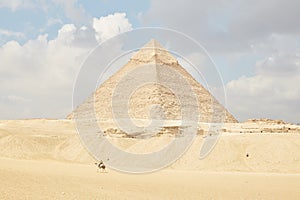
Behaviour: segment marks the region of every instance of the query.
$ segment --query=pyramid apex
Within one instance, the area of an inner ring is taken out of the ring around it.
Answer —
[[[156,39],[152,38],[144,47],[152,48],[150,47],[154,48],[158,48],[162,49],[163,47]]]
[[[132,56],[131,60],[132,60],[144,63],[153,63],[151,62],[167,64],[177,63],[177,59],[172,56],[156,39],[152,39],[147,43],[136,53]]]

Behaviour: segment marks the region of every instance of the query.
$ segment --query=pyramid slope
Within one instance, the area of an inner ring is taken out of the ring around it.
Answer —
[[[128,113],[130,117],[140,119],[148,119],[150,118],[149,114],[153,104],[158,104],[163,108],[166,118],[170,120],[177,120],[181,119],[181,107],[177,97],[173,94],[171,90],[159,83],[166,81],[176,88],[178,88],[177,92],[184,93],[182,85],[178,85],[178,81],[165,71],[166,67],[176,71],[184,78],[197,96],[200,113],[200,122],[220,122],[223,117],[225,116],[224,122],[231,123],[238,122],[212,95],[185,70],[172,55],[155,40],[150,40],[145,46],[132,56],[129,62],[107,80],[83,103],[77,107],[75,111],[68,116],[68,118],[74,118],[74,113],[80,112],[82,116],[90,116],[90,109],[94,102],[97,120],[102,121],[113,119],[112,106],[111,100],[113,96],[113,91],[124,76],[143,65],[151,65],[153,67],[146,71],[147,74],[141,74],[141,76],[151,76],[155,77],[155,81],[151,84],[147,84],[140,88],[132,94],[128,103],[129,107]],[[115,105],[119,106],[118,101]],[[120,96],[120,101],[123,99]]]

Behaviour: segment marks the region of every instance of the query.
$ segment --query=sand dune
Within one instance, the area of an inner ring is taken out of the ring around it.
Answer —
[[[78,162],[89,163],[93,160],[83,147],[78,137],[74,126],[70,121],[58,120],[18,120],[16,121],[5,121],[0,123],[0,135],[3,135],[0,139],[0,156],[2,157],[32,160],[53,160],[73,162]]]
[[[48,120],[41,119],[33,120],[0,121],[0,199],[154,199],[287,199],[300,199],[300,193],[298,187],[300,183],[300,133],[241,133],[237,131],[233,133],[227,132],[222,135],[213,151],[203,160],[198,159],[200,148],[203,141],[203,135],[198,135],[191,147],[181,158],[168,168],[155,173],[139,175],[132,175],[120,173],[108,169],[109,173],[98,173],[94,164],[94,160],[83,147],[78,137],[73,123],[68,120]],[[126,138],[110,138],[114,144],[127,151],[139,153],[148,152],[159,149],[170,140],[171,136],[167,135],[145,140]],[[244,124],[226,124],[227,130],[237,130]],[[250,128],[255,128],[252,124]]]
[[[287,173],[300,173],[300,134],[290,133],[254,134],[256,133],[235,134],[225,133],[220,138],[216,146],[208,157],[202,160],[198,159],[200,149],[203,139],[202,135],[197,136],[189,150],[185,154],[185,155],[170,167],[173,169],[187,170],[216,171],[266,172]],[[18,121],[9,121],[0,123],[0,157],[31,160],[52,160],[81,163],[89,164],[94,162],[93,159],[87,152],[82,145],[72,122],[67,120],[23,120]],[[171,140],[173,136],[167,135],[145,140],[128,138],[110,138],[111,141],[120,148],[128,152],[141,153],[147,153],[159,150]],[[246,157],[247,153],[249,157]]]

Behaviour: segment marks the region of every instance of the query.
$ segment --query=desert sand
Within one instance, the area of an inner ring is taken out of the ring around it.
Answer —
[[[75,126],[71,120],[59,120],[33,119],[28,120],[0,121],[0,199],[300,199],[300,137],[299,126],[286,124],[263,124],[256,122],[225,124],[223,132],[216,146],[211,153],[203,160],[199,160],[199,151],[205,135],[198,135],[188,151],[177,161],[172,165],[160,171],[152,173],[135,175],[118,172],[108,168],[106,173],[99,172],[94,164],[95,160],[84,149],[76,132]],[[111,138],[115,144],[127,151],[139,152],[145,149],[145,141],[131,138]],[[146,152],[165,144],[170,135],[163,138],[158,138],[156,145],[147,145]]]

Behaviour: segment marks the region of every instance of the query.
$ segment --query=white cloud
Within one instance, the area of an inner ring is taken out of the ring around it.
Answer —
[[[17,11],[19,9],[31,9],[36,8],[44,10],[46,12],[48,11],[50,7],[53,7],[53,3],[57,6],[61,7],[64,11],[65,16],[77,25],[81,25],[88,22],[88,17],[84,8],[81,4],[78,4],[78,0],[26,0],[1,0],[0,3],[0,8],[4,7],[9,8],[13,11]],[[58,21],[49,20],[51,21],[47,22],[51,24],[56,23],[61,23]]]
[[[12,31],[3,29],[0,28],[0,35],[2,35],[8,37],[23,38],[26,36],[23,34],[24,33]]]
[[[258,62],[257,61],[256,70],[258,74],[261,74],[267,76],[272,76],[272,77],[276,76],[285,77],[291,77],[296,75],[300,73],[300,58],[299,54],[296,53],[284,54],[277,53],[262,60]]]
[[[296,0],[288,0],[284,1],[280,0],[269,0],[263,1],[255,0],[250,2],[246,1],[240,2],[237,9],[232,18],[229,29],[238,39],[246,40],[250,41],[251,40],[264,39],[273,34],[294,34],[299,35],[300,29],[300,23],[298,19],[300,15],[299,11],[300,1]]]
[[[47,117],[47,115],[58,117],[63,116],[66,111],[70,109],[70,99],[72,92],[72,86],[74,79],[86,52],[88,49],[67,45],[61,42],[63,38],[47,41],[47,35],[43,35],[34,40],[29,41],[22,46],[14,41],[6,43],[0,50],[0,62],[1,84],[0,88],[1,92],[2,100],[11,100],[0,103],[11,108],[7,113],[1,113],[1,118],[15,118],[16,110],[20,109],[20,113],[31,113],[33,116],[20,116],[23,117],[37,117],[35,116]],[[28,101],[19,102],[17,105],[11,106],[12,103],[19,99],[28,99]],[[21,112],[25,109],[30,110],[30,112]],[[19,97],[17,98],[10,98],[12,97]]]
[[[66,17],[70,19],[74,23],[77,25],[81,25],[87,22],[88,21],[88,17],[86,16],[86,12],[82,5],[78,5],[78,4],[77,0],[52,0],[55,4],[61,6],[64,10]]]
[[[158,24],[161,26],[175,29],[183,32],[195,38],[200,42],[204,43],[209,51],[225,53],[238,52],[246,51],[247,52],[251,51],[250,45],[255,45],[263,43],[272,35],[295,36],[299,39],[300,27],[300,13],[299,11],[300,1],[296,0],[289,0],[285,1],[279,0],[270,0],[262,1],[256,0],[250,1],[241,1],[235,0],[231,1],[225,0],[213,0],[209,1],[199,0],[190,0],[182,1],[178,0],[170,1],[151,0],[151,7],[141,18],[145,25],[154,25]]]
[[[58,24],[62,25],[63,23],[63,21],[61,19],[57,18],[49,18],[47,22],[47,27],[48,27]]]
[[[299,122],[300,118],[300,109],[299,105],[300,99],[300,89],[298,86],[300,82],[300,56],[295,52],[294,54],[277,54],[266,58],[256,63],[256,75],[249,77],[242,77],[237,80],[230,81],[225,87],[227,92],[228,107],[239,119],[244,120],[251,118],[263,117],[283,119],[290,122]]]
[[[1,7],[5,7],[9,8],[14,11],[18,9],[19,7],[24,6],[25,6],[25,2],[22,0],[2,0],[0,3],[0,9]]]
[[[66,44],[71,44],[75,39],[75,34],[77,29],[74,24],[67,24],[63,26],[58,32],[58,39],[62,42]]]
[[[123,32],[132,30],[132,26],[129,22],[127,18],[125,13],[114,13],[116,14],[105,16],[107,17],[100,17],[99,19],[95,18],[93,20],[93,27],[97,33],[96,36],[97,40],[99,41],[103,41],[108,39],[118,34]]]
[[[9,8],[13,11],[15,11],[19,9],[30,9],[38,7],[43,8],[45,10],[47,6],[45,0],[1,0],[0,3],[0,8],[4,7]]]
[[[94,29],[87,26],[78,27],[73,24],[65,24],[60,29],[55,39],[49,40],[47,34],[38,36],[36,39],[30,40],[21,45],[16,41],[9,41],[0,47],[0,106],[1,108],[0,119],[7,119],[41,117],[49,117],[64,118],[72,109],[72,101],[73,85],[78,72],[82,63],[89,53],[98,43],[96,39],[96,34],[99,34]],[[111,24],[107,24],[108,28],[103,25],[101,30],[111,30],[109,26],[123,27],[123,21],[111,21]],[[120,29],[115,32],[112,30],[110,34],[115,35],[120,33]]]
[[[250,44],[252,49],[254,53],[264,54],[267,55],[271,53],[285,52],[289,53],[293,52],[297,49],[299,49],[299,35],[288,34],[284,34],[272,33],[269,36],[264,39],[260,41],[257,41],[251,44]]]
[[[23,103],[27,101],[28,101],[28,100],[22,97],[13,95],[7,95],[9,96],[5,96],[1,99],[10,103],[16,104],[19,103]]]

